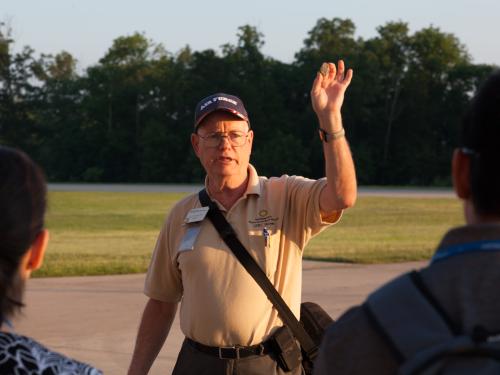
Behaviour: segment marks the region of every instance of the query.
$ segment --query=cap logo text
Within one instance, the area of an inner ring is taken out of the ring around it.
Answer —
[[[228,102],[236,106],[237,104],[238,103],[234,100],[226,97],[220,96],[219,97],[215,97],[209,100],[208,100],[200,105],[200,111],[204,110],[209,105],[218,101],[223,101]]]

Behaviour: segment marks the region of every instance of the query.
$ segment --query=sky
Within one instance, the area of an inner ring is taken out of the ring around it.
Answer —
[[[16,51],[27,44],[38,53],[55,54],[64,50],[72,54],[79,62],[78,67],[82,69],[97,63],[110,47],[115,38],[141,32],[154,42],[163,44],[167,51],[175,53],[188,44],[192,50],[218,49],[225,43],[236,44],[238,27],[247,24],[254,26],[263,34],[265,43],[262,49],[264,54],[286,63],[292,62],[308,33],[320,18],[349,18],[355,23],[357,37],[370,38],[377,34],[376,28],[390,21],[408,22],[411,33],[430,26],[438,27],[442,32],[454,34],[467,49],[474,63],[480,63],[500,65],[500,0],[494,0],[349,0],[345,1],[329,0],[284,1],[280,0],[202,0],[198,1],[182,0],[57,0],[0,0],[0,20],[11,27]]]

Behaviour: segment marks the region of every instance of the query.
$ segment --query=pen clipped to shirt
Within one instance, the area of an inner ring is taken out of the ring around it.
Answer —
[[[265,247],[267,248],[270,247],[270,235],[269,230],[265,227],[264,226],[262,233],[262,234],[264,238]]]

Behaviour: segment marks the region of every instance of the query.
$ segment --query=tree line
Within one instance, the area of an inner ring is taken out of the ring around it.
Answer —
[[[23,149],[42,165],[51,181],[124,182],[201,182],[204,174],[190,146],[195,104],[203,97],[216,92],[231,93],[243,98],[256,136],[251,160],[261,175],[297,174],[315,178],[325,175],[322,149],[317,133],[317,122],[311,107],[309,93],[313,79],[322,62],[343,59],[354,71],[354,79],[347,92],[343,110],[344,125],[356,164],[358,180],[360,184],[431,185],[448,185],[450,156],[458,138],[462,115],[472,94],[481,82],[495,67],[490,65],[474,64],[464,45],[453,35],[431,26],[411,33],[406,22],[389,22],[377,28],[376,37],[365,39],[355,36],[355,24],[349,19],[321,19],[310,30],[292,63],[284,63],[263,54],[264,35],[251,25],[238,27],[236,44],[224,44],[218,52],[212,49],[194,51],[188,46],[173,54],[140,32],[117,38],[99,62],[78,73],[74,56],[64,51],[56,55],[38,55],[28,46],[15,53],[11,30],[4,24],[0,25],[0,143]]]

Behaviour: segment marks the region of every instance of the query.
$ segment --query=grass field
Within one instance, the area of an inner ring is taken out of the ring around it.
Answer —
[[[52,192],[49,196],[49,207],[47,225],[52,235],[44,265],[34,276],[57,276],[118,274],[144,272],[147,267],[158,232],[169,209],[184,194],[159,193],[61,192]],[[463,223],[460,204],[456,199],[444,198],[406,198],[360,197],[355,207],[347,211],[340,222],[311,241],[305,252],[305,258],[347,262],[375,263],[425,259],[429,257],[443,233],[450,227]]]
[[[416,198],[360,197],[354,207],[346,211],[339,223],[311,241],[305,251],[305,258],[313,259],[346,262],[369,263],[381,263],[428,259],[435,250],[438,243],[443,235],[450,227],[464,224],[461,205],[457,199],[449,198]]]

